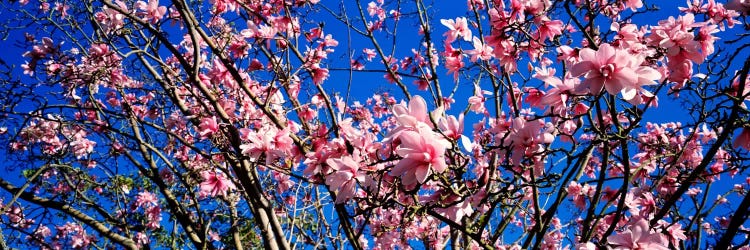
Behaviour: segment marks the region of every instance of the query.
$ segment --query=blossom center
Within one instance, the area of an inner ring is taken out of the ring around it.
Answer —
[[[610,78],[609,77],[615,70],[615,65],[611,64],[608,64],[601,66],[599,70],[602,75],[606,78]]]

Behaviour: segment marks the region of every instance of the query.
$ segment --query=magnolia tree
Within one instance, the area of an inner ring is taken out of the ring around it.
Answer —
[[[3,174],[0,178],[0,248],[193,249],[301,248],[402,249],[470,248],[475,249],[748,249],[750,114],[745,102],[750,96],[749,26],[745,24],[750,1],[734,0],[728,3],[698,0],[663,7],[639,0],[473,0],[457,2],[273,0],[150,1],[116,0],[55,1],[22,0],[3,3],[2,26],[6,50],[1,61],[0,136]]]

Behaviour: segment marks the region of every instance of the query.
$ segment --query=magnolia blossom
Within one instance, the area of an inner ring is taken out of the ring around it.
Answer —
[[[438,126],[442,132],[445,136],[454,140],[458,140],[462,135],[464,128],[464,115],[460,114],[458,118],[452,115],[441,118],[438,122]]]
[[[662,224],[666,227],[667,235],[669,240],[673,245],[678,246],[680,241],[683,241],[687,239],[687,237],[684,230],[682,230],[682,225],[678,223],[675,223],[671,225],[666,225],[669,224],[665,222]]]
[[[95,15],[95,19],[101,24],[103,29],[108,31],[111,30],[121,29],[124,25],[125,15],[117,11],[106,6],[104,6],[101,12],[97,12]],[[119,0],[113,2],[126,13],[129,12],[127,7],[125,3]]]
[[[628,226],[626,230],[608,238],[608,242],[614,246],[613,250],[628,250],[635,249],[662,250],[660,249],[668,250],[667,243],[660,233],[655,233],[650,230],[648,220],[641,218]]]
[[[205,117],[207,118],[202,118],[199,127],[199,132],[200,136],[204,139],[209,137],[211,135],[219,131],[219,126],[217,122],[216,117],[209,117],[211,118]]]
[[[152,193],[148,191],[141,191],[137,196],[136,202],[135,205],[139,207],[144,207],[148,205],[156,205],[158,204],[158,200],[157,196]]]
[[[456,222],[460,221],[464,216],[471,215],[474,211],[471,202],[463,201],[455,205],[447,208],[436,209],[437,212],[449,219]]]
[[[641,86],[655,84],[654,80],[661,79],[661,74],[652,68],[640,65],[643,60],[631,54],[625,50],[613,47],[608,44],[602,44],[597,52],[588,48],[582,49],[579,53],[581,59],[580,63],[574,65],[571,69],[572,75],[577,77],[585,74],[586,79],[578,86],[578,89],[588,89],[593,95],[598,95],[603,87],[609,93],[614,95],[620,92],[625,100],[631,100],[641,91],[652,97],[651,93],[641,88]]]
[[[388,142],[393,139],[398,138],[401,132],[407,130],[415,130],[416,128],[425,126],[430,127],[431,123],[429,119],[426,102],[422,97],[417,95],[412,97],[407,106],[402,103],[393,107],[393,114],[400,126],[390,131],[390,132],[385,141]]]
[[[631,9],[632,11],[636,11],[638,8],[642,8],[643,6],[642,0],[626,0],[625,3],[625,7],[627,7]]]
[[[550,40],[556,36],[562,34],[564,27],[564,23],[560,20],[549,20],[549,18],[544,17],[539,21],[538,30],[539,41],[544,41],[549,38]]]
[[[513,119],[512,124],[508,138],[507,144],[513,147],[513,154],[512,159],[515,165],[520,164],[521,159],[525,156],[531,156],[544,150],[543,144],[548,144],[554,142],[554,137],[546,127],[544,121],[540,120],[533,120],[529,121],[521,117]]]
[[[229,180],[228,180],[224,174],[211,171],[205,171],[201,173],[203,180],[200,185],[200,193],[203,195],[207,195],[213,197],[220,195],[226,195],[226,192],[236,189],[236,186]]]
[[[159,6],[159,0],[149,0],[148,3],[141,1],[137,1],[136,5],[138,9],[145,11],[144,15],[146,20],[150,21],[151,23],[155,23],[159,21],[166,13],[168,9],[164,6]]]
[[[310,73],[312,77],[313,83],[318,84],[320,84],[327,79],[328,79],[329,75],[329,71],[327,68],[323,68],[318,64],[314,64],[310,66]]]
[[[449,45],[446,45],[445,60],[445,66],[447,70],[446,73],[447,75],[453,74],[454,81],[458,81],[459,73],[460,70],[466,66],[463,60],[463,55],[457,50],[456,50]]]
[[[397,154],[403,158],[391,171],[391,176],[400,176],[404,186],[410,186],[419,183],[424,183],[429,175],[433,173],[441,173],[447,169],[447,165],[444,156],[446,148],[450,147],[450,143],[433,132],[429,128],[421,127],[416,131],[405,131],[401,133],[399,137],[401,144],[396,150]]]
[[[341,158],[330,158],[325,162],[335,171],[327,177],[325,183],[332,189],[337,191],[336,203],[340,204],[355,196],[356,186],[356,182],[365,182],[365,174],[359,172],[359,164],[350,156],[345,156]]]
[[[92,141],[77,134],[74,140],[70,142],[70,144],[72,148],[73,153],[76,157],[77,159],[81,159],[85,157],[87,155],[93,152],[96,142]]]
[[[478,85],[475,85],[474,91],[474,95],[468,98],[468,102],[470,107],[470,110],[476,113],[481,114],[486,113],[487,111],[484,105],[485,100],[486,102],[485,94],[489,94],[487,92],[482,90]]]
[[[476,62],[478,60],[482,60],[484,61],[492,59],[493,55],[493,48],[482,42],[478,37],[474,37],[472,41],[473,41],[474,50],[469,50],[468,49],[467,54],[471,55],[471,60],[472,62]]]
[[[463,37],[464,41],[471,41],[472,37],[472,33],[468,26],[468,20],[464,17],[459,17],[454,20],[448,19],[442,19],[440,20],[443,25],[449,28],[449,31],[445,32],[443,36],[446,36],[446,43],[451,43],[459,37]]]
[[[372,49],[367,48],[363,49],[363,54],[364,54],[367,61],[372,61],[375,57],[377,55],[375,50],[373,49]]]
[[[147,208],[146,207],[145,211],[147,222],[146,226],[150,229],[156,229],[160,227],[160,223],[162,219],[161,212],[161,208],[158,206],[151,206]]]
[[[249,143],[240,144],[240,147],[242,154],[248,156],[253,161],[260,160],[261,156],[265,156],[265,163],[270,164],[277,159],[284,156],[285,153],[291,150],[294,141],[289,137],[289,130],[284,130],[280,131],[270,127],[263,127],[258,131],[254,131],[244,128],[240,130],[242,134],[241,138]]]

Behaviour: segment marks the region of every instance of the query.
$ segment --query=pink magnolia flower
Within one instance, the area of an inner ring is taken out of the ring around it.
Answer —
[[[472,37],[472,33],[468,26],[468,20],[464,17],[459,17],[454,20],[448,19],[442,19],[440,20],[443,25],[449,28],[449,31],[444,32],[444,36],[446,36],[446,43],[451,43],[459,37],[463,37],[464,41],[471,41]]]
[[[448,45],[446,48],[445,62],[445,66],[447,70],[446,74],[453,74],[454,81],[458,81],[459,74],[459,70],[461,70],[465,65],[463,59],[463,55]]]
[[[309,70],[313,80],[313,83],[317,85],[323,83],[324,80],[328,79],[329,75],[329,69],[320,67],[320,65],[316,63],[316,64],[311,65]]]
[[[643,3],[642,0],[626,0],[624,4],[625,4],[625,7],[627,7],[631,9],[632,11],[636,11],[638,8],[642,8],[643,7]]]
[[[218,59],[214,59],[212,66],[212,67],[207,73],[212,82],[216,82],[219,83],[227,81],[231,79],[231,75],[229,71],[222,62]]]
[[[70,6],[64,3],[56,2],[55,3],[55,10],[60,13],[60,14],[62,18],[66,18],[69,14],[67,13],[70,7]]]
[[[691,30],[694,28],[703,26],[704,24],[695,22],[695,17],[691,12],[677,18],[672,17],[659,21],[659,26],[653,26],[650,34],[647,38],[648,45],[657,46],[666,50],[670,65],[670,69],[674,68],[676,64],[682,63],[682,61],[689,60],[695,63],[702,63],[706,55],[700,51],[701,46],[699,42],[695,40],[695,36]]]
[[[508,138],[507,145],[513,147],[513,154],[512,159],[514,164],[518,165],[523,157],[526,156],[530,157],[544,150],[543,144],[548,144],[554,142],[554,137],[546,127],[543,120],[533,120],[529,121],[522,117],[518,117],[513,119]]]
[[[401,143],[396,150],[397,154],[403,158],[392,170],[390,174],[393,176],[401,176],[403,186],[410,186],[419,183],[424,183],[429,175],[433,173],[441,173],[447,169],[447,165],[444,156],[446,148],[451,146],[449,142],[439,136],[434,134],[429,128],[422,127],[416,131],[405,131],[401,133],[399,137]]]
[[[148,235],[141,232],[138,232],[134,238],[134,239],[139,246],[142,246],[150,243],[150,240]]]
[[[236,186],[229,180],[228,180],[224,174],[211,171],[205,171],[201,173],[203,180],[200,185],[200,194],[209,196],[214,197],[220,195],[226,195],[226,192],[236,189]]]
[[[145,209],[147,224],[146,226],[151,229],[156,229],[160,227],[160,223],[162,219],[161,212],[161,208],[158,206],[152,206],[150,207]]]
[[[640,39],[642,39],[643,34],[636,24],[629,23],[625,23],[621,24],[616,22],[613,22],[610,27],[610,30],[617,32],[615,39],[630,44],[640,43]]]
[[[219,126],[217,122],[216,117],[206,117],[201,119],[201,122],[199,126],[200,131],[199,132],[200,136],[204,139],[213,134],[219,131]]]
[[[649,223],[646,219],[640,218],[628,226],[626,230],[608,238],[608,242],[614,246],[614,250],[648,249],[651,250],[668,250],[667,244],[661,234],[659,233],[652,232],[649,227]]]
[[[429,88],[429,81],[426,80],[427,77],[423,78],[420,78],[416,80],[413,81],[414,85],[416,85],[418,90],[425,91]]]
[[[478,37],[474,37],[473,40],[473,44],[474,48],[473,50],[469,50],[468,49],[467,54],[471,55],[471,61],[475,63],[478,59],[483,61],[490,60],[494,56],[493,52],[493,48],[482,42]]]
[[[670,242],[675,246],[679,246],[679,242],[687,239],[687,236],[683,233],[686,231],[682,230],[682,225],[679,223],[675,223],[671,225],[669,225],[665,222],[664,226],[666,227],[667,235],[666,235]]]
[[[598,95],[603,87],[609,93],[614,95],[620,92],[625,100],[630,100],[634,98],[639,90],[646,91],[641,89],[642,85],[656,84],[652,81],[660,79],[661,75],[658,71],[646,66],[640,66],[642,60],[628,53],[626,50],[615,48],[608,44],[602,44],[597,52],[588,48],[582,49],[579,53],[581,59],[580,63],[574,65],[571,69],[571,74],[576,77],[580,76],[585,74],[586,78],[578,87],[578,89],[588,89],[593,95]]]
[[[376,54],[376,51],[373,49],[372,49],[367,48],[363,49],[363,54],[364,54],[367,61],[371,61],[375,58]]]
[[[493,51],[496,59],[498,59],[504,70],[508,72],[516,72],[518,68],[517,64],[520,52],[516,43],[512,37],[507,38],[503,38],[498,36],[499,37],[487,37],[486,43],[494,47]]]
[[[470,215],[475,211],[472,207],[471,203],[465,200],[461,202],[449,207],[445,208],[440,208],[436,209],[436,213],[437,212],[449,219],[456,222],[460,222],[463,217]]]
[[[80,134],[76,134],[74,140],[69,143],[72,148],[73,153],[76,157],[76,159],[81,159],[83,158],[94,151],[94,146],[97,143],[86,138],[82,135]]]
[[[345,202],[355,196],[356,186],[357,182],[365,182],[365,174],[359,172],[359,164],[350,156],[345,156],[341,158],[330,158],[326,160],[326,163],[335,171],[326,177],[326,184],[332,189],[337,190],[337,195],[335,203],[339,204]]]
[[[144,205],[157,205],[158,203],[158,198],[152,193],[148,191],[141,191],[137,196],[136,200],[135,205],[139,207],[144,207]]]
[[[474,95],[468,98],[468,102],[470,106],[470,110],[474,112],[479,114],[483,114],[487,112],[486,107],[485,109],[484,103],[486,100],[485,96],[484,98],[485,91],[482,91],[480,87],[477,85],[475,85]]]
[[[385,19],[386,15],[386,14],[385,10],[381,7],[382,5],[382,1],[378,1],[379,3],[380,4],[373,2],[368,3],[368,7],[367,8],[368,14],[372,17],[377,15],[380,20],[381,20]]]
[[[43,239],[52,235],[52,233],[49,227],[43,225],[39,225],[39,227],[35,230],[33,235],[38,239]]]
[[[428,113],[426,101],[420,96],[414,95],[407,105],[400,104],[393,107],[393,113],[397,120],[402,126],[413,127],[417,127],[420,122],[422,123],[429,124],[430,122],[427,112]]]
[[[136,7],[141,10],[145,11],[144,15],[146,20],[152,22],[150,23],[155,23],[159,21],[166,13],[168,9],[164,6],[159,6],[159,0],[149,0],[148,3],[141,1],[136,2]]]
[[[458,118],[452,115],[446,117],[442,117],[438,122],[438,126],[445,136],[454,140],[460,139],[464,129],[464,115],[460,114]]]
[[[93,237],[88,236],[84,230],[80,230],[80,231],[72,236],[71,237],[71,241],[70,243],[72,248],[87,248],[91,243],[93,239],[92,240]]]
[[[249,142],[239,145],[243,155],[249,156],[250,160],[256,161],[262,157],[260,156],[265,156],[265,163],[270,164],[277,159],[284,156],[285,152],[289,152],[293,145],[293,141],[289,136],[287,130],[281,131],[269,127],[265,127],[257,131],[252,131],[248,129],[242,129],[242,139]]]
[[[564,27],[564,23],[560,20],[551,20],[546,17],[540,18],[538,26],[538,38],[539,42],[544,42],[547,38],[552,39],[556,36],[562,34]]]

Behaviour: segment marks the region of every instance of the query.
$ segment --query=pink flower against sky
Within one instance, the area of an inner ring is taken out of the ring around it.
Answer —
[[[562,34],[563,30],[565,26],[561,20],[551,20],[546,17],[540,19],[538,26],[538,36],[539,41],[544,41],[548,39],[552,39],[556,36]]]
[[[613,250],[668,250],[667,243],[660,233],[650,232],[649,223],[646,219],[638,218],[634,223],[630,224],[626,230],[608,238],[608,242],[614,246]]]
[[[632,11],[636,11],[638,8],[642,8],[643,6],[643,4],[641,0],[626,0],[625,3],[625,7],[627,7],[631,9]]]
[[[554,136],[545,128],[545,123],[541,120],[533,120],[529,121],[524,118],[519,117],[514,119],[513,118],[511,130],[512,134],[508,137],[514,147],[531,147],[545,143],[550,143],[554,140]]]
[[[454,140],[458,140],[462,135],[464,128],[464,115],[460,114],[458,118],[452,115],[445,117],[441,117],[438,122],[438,126],[442,132],[445,136]]]
[[[365,174],[359,172],[359,163],[354,160],[351,156],[345,156],[341,158],[330,158],[326,160],[326,163],[335,171],[327,177],[325,183],[332,189],[338,191],[335,203],[343,203],[355,196],[356,186],[357,181],[361,182],[365,182]]]
[[[473,41],[474,50],[467,50],[469,51],[465,52],[471,56],[471,60],[472,62],[476,62],[478,60],[484,60],[482,61],[490,60],[494,56],[493,52],[493,48],[482,42],[478,37],[474,37],[472,41]]]
[[[454,81],[458,81],[459,73],[460,70],[466,66],[463,60],[463,54],[453,48],[448,44],[446,45],[445,60],[445,66],[447,70],[446,74],[453,74]]]
[[[577,77],[585,74],[585,79],[578,87],[579,90],[588,89],[593,95],[598,95],[603,87],[609,93],[615,95],[620,92],[625,100],[632,100],[640,90],[645,92],[649,95],[651,94],[644,90],[640,86],[655,84],[654,80],[661,78],[661,74],[652,68],[640,65],[643,60],[631,54],[625,50],[617,48],[605,43],[601,45],[597,51],[587,48],[582,49],[579,53],[581,61],[571,68],[571,74]]]
[[[201,122],[199,126],[199,133],[201,137],[203,139],[207,138],[214,133],[218,132],[219,128],[219,126],[217,122],[216,117],[206,117],[201,119]]]
[[[271,127],[264,127],[256,131],[249,129],[241,129],[242,136],[242,140],[247,142],[240,145],[243,154],[249,157],[251,161],[257,161],[262,158],[265,158],[265,164],[270,164],[277,159],[284,156],[285,152],[289,152],[293,146],[293,140],[288,136],[289,132],[288,130],[281,130],[281,131]]]
[[[124,23],[125,15],[117,11],[106,6],[102,7],[102,11],[95,14],[95,19],[102,25],[105,30],[113,30],[118,29],[123,27]],[[129,12],[127,7],[125,3],[119,0],[113,2],[126,13]]]
[[[141,191],[137,196],[135,206],[142,207],[145,205],[157,205],[158,203],[158,197],[152,193],[148,191]]]
[[[137,8],[146,12],[142,14],[145,16],[145,20],[152,22],[150,23],[155,23],[159,21],[166,13],[168,9],[164,6],[159,6],[159,0],[149,0],[150,1],[147,3],[139,0],[136,4]]]
[[[400,134],[401,145],[396,150],[397,154],[403,158],[391,171],[391,176],[401,176],[403,186],[410,186],[419,183],[424,183],[431,173],[441,173],[447,169],[447,165],[444,156],[446,148],[450,147],[450,143],[437,135],[428,128],[421,127],[416,131],[405,131]]]
[[[446,43],[451,43],[457,39],[458,37],[462,37],[465,41],[471,41],[472,37],[472,33],[468,26],[468,20],[464,17],[459,17],[454,20],[448,19],[441,19],[440,22],[445,26],[449,28],[449,31],[444,32],[444,36],[446,36]]]
[[[200,185],[200,193],[203,195],[207,195],[213,197],[220,195],[226,195],[226,192],[236,189],[236,186],[229,180],[228,180],[224,174],[211,171],[205,171],[201,173],[203,180]]]
[[[427,114],[427,108],[426,101],[420,96],[414,96],[407,105],[397,105],[393,107],[393,112],[397,119],[400,124],[404,126],[416,127],[418,122],[422,122],[425,123],[429,122]]]

